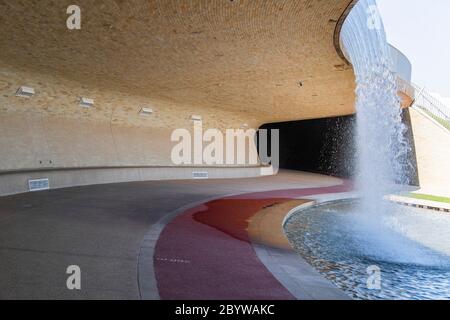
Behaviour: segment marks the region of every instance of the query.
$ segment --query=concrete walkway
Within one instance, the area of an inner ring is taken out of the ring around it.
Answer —
[[[349,191],[351,187],[345,183],[338,186],[315,188],[306,188],[260,192],[222,198],[204,203],[185,211],[166,226],[157,241],[155,252],[155,271],[159,292],[162,299],[211,299],[215,300],[230,299],[258,299],[262,300],[283,299],[343,299],[348,297],[312,269],[293,261],[286,263],[291,266],[291,279],[299,282],[298,289],[289,291],[269,270],[259,257],[253,246],[254,241],[265,247],[285,249],[285,254],[297,256],[279,240],[283,219],[268,220],[269,225],[264,222],[265,218],[260,216],[262,211],[284,207],[293,199],[321,194],[330,194]],[[259,227],[253,229],[250,222],[259,214]],[[278,237],[266,239],[268,233]],[[293,207],[291,207],[284,212],[285,216]],[[279,250],[278,254],[284,255]]]
[[[175,212],[181,207],[195,203],[208,201],[212,198],[220,198],[232,194],[240,194],[272,190],[280,190],[328,187],[341,184],[341,180],[311,174],[288,172],[281,172],[278,176],[249,179],[193,181],[157,181],[81,187],[26,194],[0,198],[0,299],[141,299],[140,285],[144,287],[149,284],[138,284],[138,263],[143,239],[157,222]],[[71,291],[66,288],[66,268],[70,265],[79,265],[82,273],[82,290]],[[157,256],[159,264],[171,255]],[[279,298],[289,297],[280,294]]]

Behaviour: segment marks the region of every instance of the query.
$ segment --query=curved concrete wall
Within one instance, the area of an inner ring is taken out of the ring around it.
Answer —
[[[136,96],[112,91],[88,88],[82,84],[53,76],[25,72],[0,64],[0,133],[0,147],[3,152],[0,158],[0,170],[14,170],[34,168],[112,166],[130,166],[171,165],[170,153],[173,146],[170,137],[173,130],[179,128],[193,129],[193,123],[190,118],[193,113],[203,115],[203,127],[224,130],[228,128],[238,128],[245,122],[250,126],[258,126],[258,121],[243,112],[216,109],[213,114],[209,108],[194,108],[184,105],[175,105],[169,102],[147,97]],[[15,97],[15,91],[23,83],[36,89],[36,95],[31,98]],[[94,99],[95,105],[91,108],[80,107],[78,101],[83,95]],[[142,106],[151,106],[155,112],[149,116],[140,116],[139,111]]]
[[[207,172],[210,179],[257,177],[270,174],[264,174],[271,171],[258,166],[250,167],[215,167],[209,166],[207,167],[121,167],[99,168],[52,169],[37,171],[38,170],[8,172],[0,174],[0,195],[9,195],[28,192],[28,179],[39,179],[48,178],[50,187],[52,189],[99,184],[117,183],[138,181],[161,180],[186,180],[193,179],[193,172]]]
[[[240,124],[245,122],[250,127],[259,124],[255,119],[242,112],[221,110],[211,113],[210,109],[171,104],[170,102],[105,90],[87,90],[83,84],[43,74],[37,74],[12,68],[1,64],[0,79],[0,195],[28,192],[28,179],[50,178],[50,188],[57,188],[93,184],[162,179],[192,179],[192,171],[207,171],[210,178],[228,178],[261,176],[261,169],[249,163],[242,166],[177,167],[171,160],[171,150],[178,143],[170,141],[173,129],[184,128],[190,131],[193,137],[193,122],[190,118],[192,114],[197,113],[203,116],[203,125],[205,129],[216,128],[224,132],[226,128],[239,128]],[[15,93],[18,87],[23,84],[36,88],[36,95],[31,98],[16,97]],[[80,107],[78,101],[80,96],[87,96],[94,99],[95,103],[94,107],[88,109]],[[155,110],[151,116],[139,116],[140,107],[149,105]]]

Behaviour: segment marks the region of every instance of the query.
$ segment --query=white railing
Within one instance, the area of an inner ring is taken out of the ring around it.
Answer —
[[[434,116],[450,123],[450,108],[429,93],[425,88],[426,87],[421,87],[415,84],[412,84],[415,90],[414,102],[413,106],[417,107],[433,115]]]
[[[399,90],[405,93],[409,96],[413,98],[413,102],[412,107],[419,109],[424,112],[430,117],[437,122],[442,126],[450,130],[450,107],[446,105],[427,91],[425,87],[420,86],[416,84],[400,80],[398,83]]]

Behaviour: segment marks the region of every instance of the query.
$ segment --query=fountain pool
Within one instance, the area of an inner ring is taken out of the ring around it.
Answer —
[[[286,221],[285,230],[290,242],[301,255],[322,274],[355,299],[450,299],[450,215],[426,210],[400,206],[383,199],[388,195],[406,190],[409,183],[408,174],[412,169],[408,154],[411,148],[405,136],[407,126],[403,123],[397,84],[397,76],[394,71],[384,29],[375,0],[359,0],[343,24],[340,36],[341,46],[354,69],[356,81],[356,147],[357,169],[355,173],[355,186],[359,199],[329,203],[298,211]]]
[[[327,203],[298,211],[286,220],[285,231],[289,240],[297,252],[321,273],[354,299],[450,299],[450,234],[450,215],[423,209],[415,209],[393,204],[384,204],[395,207],[387,212],[380,212],[376,219],[367,219],[366,215],[359,212],[359,200],[347,200]],[[369,278],[368,268],[375,265],[380,271],[381,280],[379,288],[369,289],[366,282]]]

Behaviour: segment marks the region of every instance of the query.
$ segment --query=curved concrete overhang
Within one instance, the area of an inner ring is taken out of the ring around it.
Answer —
[[[351,65],[351,64],[346,55],[342,47],[341,38],[341,31],[345,21],[348,16],[353,8],[357,4],[358,0],[351,0],[348,5],[337,22],[336,27],[334,33],[334,37],[333,39],[335,48],[342,60],[344,60],[347,65]]]
[[[393,70],[397,75],[398,94],[400,98],[402,108],[407,108],[411,107],[414,102],[415,90],[411,83],[412,69],[412,65],[407,56],[394,46],[390,45],[390,50],[393,68]]]
[[[354,76],[352,70],[338,54],[333,43],[338,23],[353,1],[347,0],[323,1],[297,0],[273,1],[254,1],[198,0],[182,2],[175,0],[153,1],[81,0],[76,3],[81,9],[81,30],[69,30],[66,25],[67,9],[72,1],[31,0],[24,2],[0,1],[2,35],[0,42],[0,148],[5,151],[0,158],[0,172],[16,172],[23,169],[100,168],[154,166],[170,166],[171,132],[177,128],[192,128],[191,115],[202,115],[204,128],[241,128],[244,124],[256,128],[265,123],[346,115],[354,113]],[[33,87],[37,93],[30,99],[14,96],[20,86]],[[80,96],[95,100],[94,108],[84,108],[79,106]],[[153,108],[153,115],[146,117],[138,115],[142,107]]]
[[[322,1],[297,0],[277,1],[251,1],[199,0],[184,2],[174,1],[78,1],[82,15],[81,30],[68,30],[66,26],[66,8],[72,3],[68,1],[31,0],[19,3],[13,1],[3,2],[1,9],[2,17],[0,23],[3,33],[0,55],[2,69],[19,70],[32,74],[36,77],[27,81],[42,94],[33,108],[39,108],[51,99],[58,101],[57,109],[49,107],[46,113],[77,117],[71,103],[82,93],[97,99],[98,106],[95,117],[110,119],[112,108],[117,107],[113,120],[132,120],[136,115],[139,101],[154,105],[165,125],[178,124],[181,119],[164,120],[179,109],[181,114],[202,110],[212,112],[216,109],[247,116],[256,124],[265,122],[320,117],[347,114],[353,111],[353,93],[354,85],[352,71],[340,69],[341,59],[334,50],[332,40],[336,24],[350,0]],[[2,79],[2,91],[15,90],[15,86],[21,84],[25,77],[15,76],[19,79]],[[241,121],[230,117],[226,120],[209,120],[216,125],[239,126]],[[132,95],[132,101],[126,101]]]
[[[392,45],[389,45],[392,62],[393,70],[391,70],[397,74],[397,83],[399,88],[398,93],[402,108],[408,108],[414,103],[414,89],[411,85],[411,80],[412,66],[406,55]],[[337,22],[334,34],[334,45],[340,57],[345,61],[348,66],[352,66],[346,54],[341,41],[341,31],[346,19],[354,7],[358,2],[358,0],[352,0],[349,4]]]

